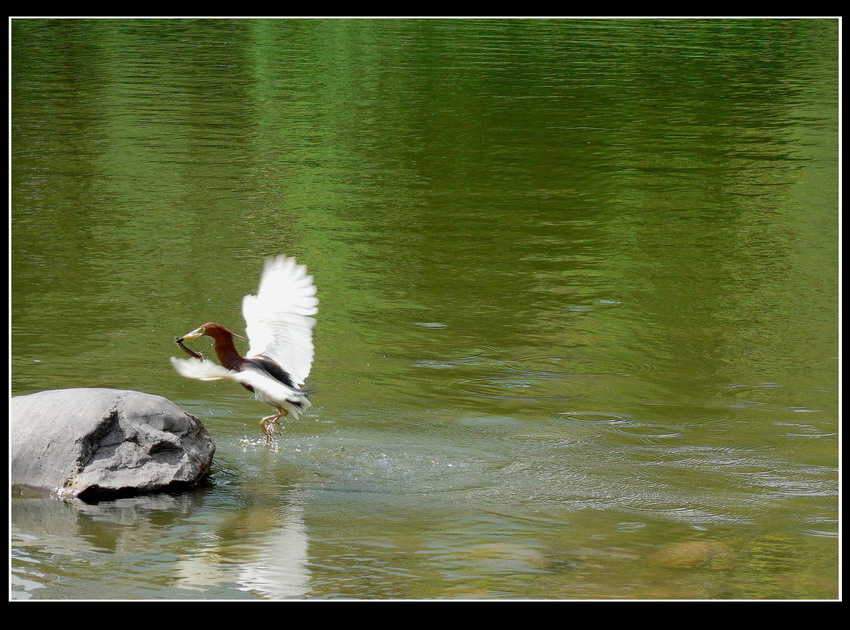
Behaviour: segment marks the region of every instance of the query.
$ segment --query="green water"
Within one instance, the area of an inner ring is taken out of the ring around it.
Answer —
[[[530,598],[535,599],[828,599],[838,597],[838,22],[826,20],[13,20],[12,24],[12,394],[85,386],[130,388],[166,396],[203,420],[219,447],[209,483],[195,492],[87,505],[32,498],[12,500],[12,599]],[[267,447],[257,423],[269,410],[236,385],[184,380],[171,369],[172,339],[211,319],[241,332],[241,296],[255,291],[265,255],[293,254],[313,273],[320,295],[311,411]]]

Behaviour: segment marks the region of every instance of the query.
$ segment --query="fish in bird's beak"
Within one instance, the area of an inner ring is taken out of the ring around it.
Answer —
[[[204,326],[194,330],[181,337],[175,337],[174,342],[176,344],[185,352],[196,359],[205,360],[203,353],[196,352],[187,347],[182,343],[184,340],[196,338],[204,334]]]
[[[175,338],[175,343],[179,343],[185,340],[193,339],[204,335],[205,333],[204,327],[200,327],[192,331],[179,338]]]

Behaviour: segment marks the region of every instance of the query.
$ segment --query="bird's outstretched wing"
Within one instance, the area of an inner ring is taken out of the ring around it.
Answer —
[[[233,378],[234,372],[218,364],[208,361],[200,360],[196,358],[182,359],[171,357],[171,362],[178,373],[185,377],[204,381],[219,380],[225,378]]]
[[[314,355],[312,332],[316,320],[311,316],[318,312],[318,300],[312,276],[307,275],[306,266],[297,264],[295,258],[280,256],[266,259],[257,295],[248,295],[243,298],[243,315],[246,321],[246,332],[249,342],[248,358],[263,355],[276,361],[290,376],[297,386],[302,386],[310,371]]]

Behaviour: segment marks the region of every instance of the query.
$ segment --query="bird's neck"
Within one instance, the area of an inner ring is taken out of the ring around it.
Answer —
[[[232,370],[239,370],[243,361],[234,344],[232,336],[227,335],[215,337],[215,343],[214,348],[221,364],[225,367]]]

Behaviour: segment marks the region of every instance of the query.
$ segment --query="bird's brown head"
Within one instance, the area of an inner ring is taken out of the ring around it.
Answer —
[[[214,339],[238,337],[245,338],[229,330],[217,323],[213,322],[209,322],[175,340],[176,343],[206,335]]]

